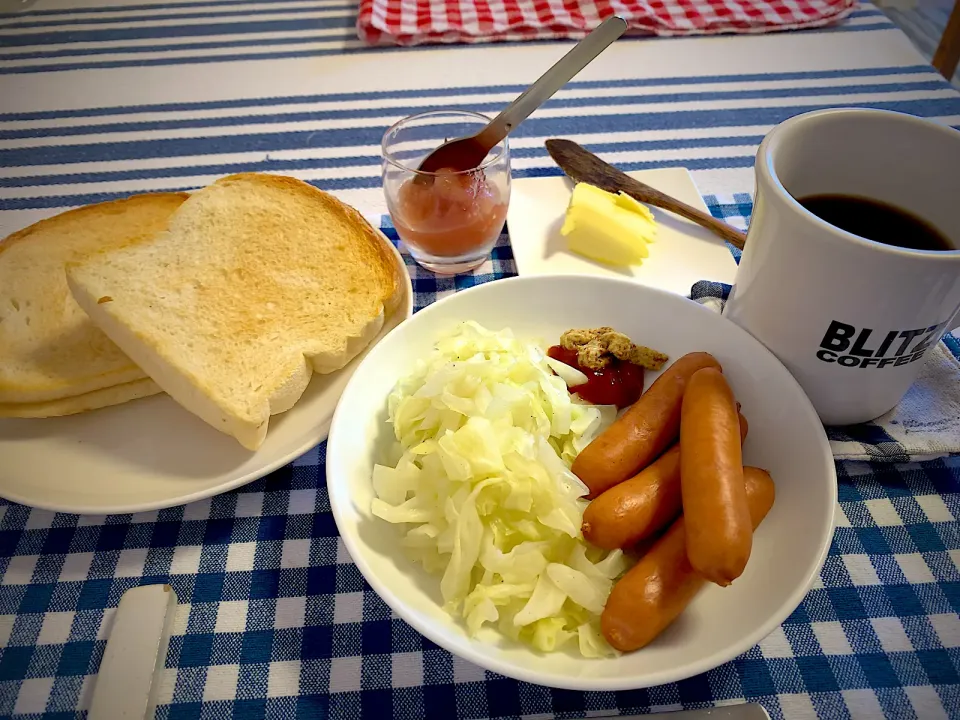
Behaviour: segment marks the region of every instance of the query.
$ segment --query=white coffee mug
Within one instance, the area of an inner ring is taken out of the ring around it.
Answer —
[[[872,420],[893,408],[906,393],[925,359],[942,335],[960,321],[960,131],[904,114],[866,109],[838,109],[812,112],[794,117],[774,128],[761,143],[756,161],[756,193],[754,210],[736,282],[723,314],[765,344],[797,378],[826,425],[842,425]],[[832,226],[803,207],[797,199],[816,195],[845,195],[871,199],[905,210],[933,225],[949,242],[953,250],[914,250],[873,241]]]

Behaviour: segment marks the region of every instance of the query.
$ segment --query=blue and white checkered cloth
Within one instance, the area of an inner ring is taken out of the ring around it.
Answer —
[[[822,575],[802,604],[778,630],[735,661],[683,682],[638,691],[581,693],[532,686],[489,673],[440,649],[396,617],[363,580],[338,537],[325,486],[324,444],[286,467],[242,489],[182,507],[131,515],[77,516],[0,504],[0,717],[81,717],[88,704],[116,606],[124,590],[143,583],[171,583],[180,602],[160,684],[159,718],[462,718],[575,717],[649,712],[756,701],[778,719],[838,718],[960,718],[960,456],[917,464],[838,463],[839,491],[835,537]],[[409,263],[418,309],[450,292],[515,273],[512,252],[504,235],[489,261],[474,274],[441,279]]]

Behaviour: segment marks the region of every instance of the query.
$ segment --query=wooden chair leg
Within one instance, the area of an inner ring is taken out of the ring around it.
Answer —
[[[960,0],[956,0],[939,45],[933,57],[932,64],[946,79],[951,80],[960,62]]]

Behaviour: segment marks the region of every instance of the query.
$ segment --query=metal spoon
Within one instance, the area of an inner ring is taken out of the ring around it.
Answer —
[[[441,169],[448,168],[458,171],[469,170],[480,165],[490,150],[506,137],[514,128],[561,88],[614,41],[621,36],[627,27],[627,23],[619,16],[612,16],[603,22],[572,49],[495,118],[476,134],[446,142],[428,155],[419,166],[420,172],[436,172]]]

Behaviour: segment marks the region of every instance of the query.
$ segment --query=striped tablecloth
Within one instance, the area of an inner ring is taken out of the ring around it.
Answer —
[[[161,684],[161,717],[451,718],[581,716],[759,701],[777,718],[960,718],[960,457],[913,465],[841,463],[836,537],[820,580],[797,611],[773,635],[732,663],[682,683],[625,693],[567,693],[513,682],[451,657],[397,619],[364,583],[337,536],[325,489],[322,445],[285,468],[239,491],[171,510],[120,516],[75,516],[0,505],[0,716],[71,717],[87,708],[114,609],[123,591],[142,582],[171,582],[181,602]],[[363,49],[354,38],[355,5],[344,0],[89,0],[39,0],[28,13],[0,17],[0,236],[70,206],[146,190],[195,188],[238,169],[294,174],[335,192],[373,218],[385,211],[379,189],[378,144],[384,127],[412,111],[455,106],[494,112],[559,57],[567,43],[537,43],[433,49]],[[541,144],[545,136],[572,136],[627,169],[680,165],[691,169],[714,214],[743,226],[749,217],[753,154],[762,135],[776,123],[803,110],[840,105],[891,108],[960,126],[960,96],[944,83],[876,9],[865,5],[840,27],[787,35],[620,41],[516,132],[513,167],[517,177],[556,173]],[[418,307],[465,286],[514,273],[509,241],[504,236],[491,262],[475,274],[446,280],[413,269]]]

